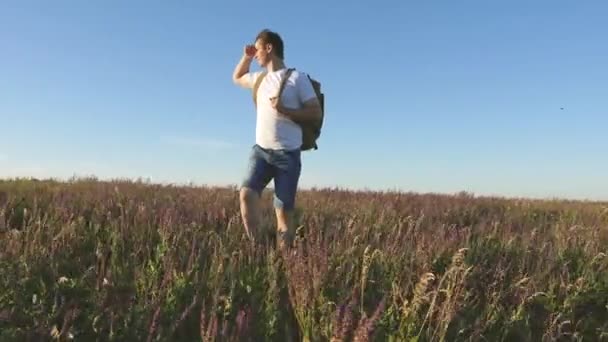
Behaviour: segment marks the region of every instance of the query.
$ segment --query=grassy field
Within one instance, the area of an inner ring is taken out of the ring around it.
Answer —
[[[53,339],[84,341],[288,341],[290,336],[296,341],[608,341],[608,203],[476,198],[466,194],[451,196],[316,190],[299,194],[298,237],[293,252],[281,254],[270,248],[254,248],[245,240],[238,209],[238,194],[235,189],[172,187],[130,182],[104,183],[92,179],[64,183],[45,181],[0,181],[0,341],[33,341]],[[274,220],[269,191],[264,202],[264,223],[272,230]]]

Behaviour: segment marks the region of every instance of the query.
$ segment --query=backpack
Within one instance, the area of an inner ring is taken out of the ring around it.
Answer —
[[[312,85],[321,106],[321,116],[318,120],[302,122],[297,122],[300,126],[302,130],[302,143],[301,150],[305,151],[313,149],[318,150],[317,140],[320,136],[324,118],[324,95],[321,89],[321,83],[318,81],[312,78],[307,74],[307,76]],[[257,91],[264,77],[266,76],[267,72],[263,71],[256,81],[253,87],[253,98],[254,104],[257,104]],[[288,69],[286,76],[282,81],[279,92],[279,97],[281,95],[284,85],[290,74],[294,69]]]

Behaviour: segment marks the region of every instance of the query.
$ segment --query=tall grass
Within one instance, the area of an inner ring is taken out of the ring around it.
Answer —
[[[323,189],[298,194],[298,231],[294,249],[283,253],[270,246],[251,246],[241,226],[237,189],[162,186],[126,181],[104,182],[89,179],[66,182],[12,180],[0,182],[0,340],[167,341],[408,341],[608,341],[608,205],[604,203],[478,198],[465,194],[451,196],[363,192]],[[264,194],[263,221],[270,230],[274,222],[270,193]]]

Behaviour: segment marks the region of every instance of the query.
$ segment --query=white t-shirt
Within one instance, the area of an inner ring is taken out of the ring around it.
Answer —
[[[291,150],[300,148],[302,141],[302,132],[300,126],[285,116],[277,112],[271,105],[270,98],[275,97],[278,93],[281,82],[288,69],[286,68],[271,72],[269,70],[261,83],[258,90],[257,98],[256,143],[262,147],[268,149],[284,149]],[[288,108],[295,109],[301,108],[303,103],[317,96],[312,85],[306,74],[297,70],[293,70],[285,84],[281,97],[282,105]],[[252,88],[262,71],[249,73],[249,80]]]

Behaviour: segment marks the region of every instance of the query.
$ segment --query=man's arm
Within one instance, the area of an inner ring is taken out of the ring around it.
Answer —
[[[239,62],[234,69],[232,78],[234,83],[242,87],[247,88],[252,88],[252,84],[249,75],[250,66],[253,58],[252,56],[248,55],[246,51],[244,52]],[[245,50],[248,48],[245,46]]]
[[[316,96],[315,97],[303,103],[303,107],[300,109],[292,109],[286,108],[281,105],[277,110],[292,120],[296,122],[301,122],[312,121],[320,119],[322,112],[320,103]]]
[[[296,81],[296,87],[298,96],[303,105],[300,109],[294,109],[284,108],[281,104],[280,113],[281,112],[295,122],[301,122],[312,121],[320,119],[322,114],[321,106],[311,82],[305,73],[300,73]]]

